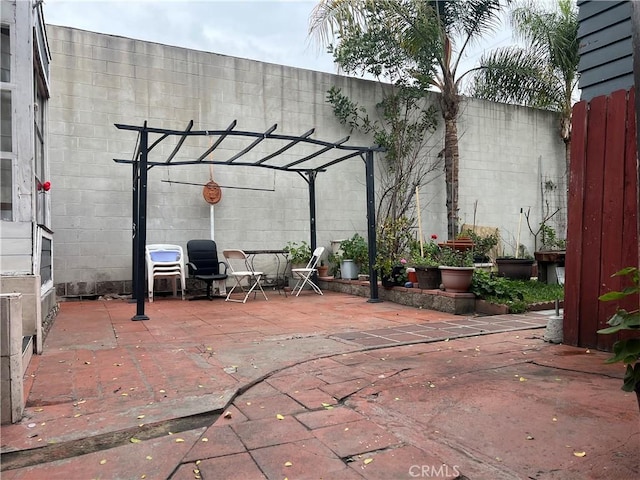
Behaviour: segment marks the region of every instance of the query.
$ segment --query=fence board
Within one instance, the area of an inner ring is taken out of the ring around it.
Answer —
[[[580,311],[579,307],[582,248],[582,239],[583,221],[584,175],[586,158],[587,122],[588,103],[583,101],[574,105],[572,112],[572,133],[569,180],[567,252],[565,264],[565,291],[563,333],[565,342],[574,345],[578,343]]]
[[[604,161],[602,174],[603,178],[602,223],[600,238],[601,247],[599,289],[597,297],[611,290],[620,290],[621,278],[610,276],[621,268],[622,256],[622,248],[623,214],[622,201],[624,190],[626,135],[625,127],[627,119],[626,111],[627,103],[627,92],[623,90],[615,92],[608,98]],[[607,320],[615,311],[615,304],[611,302],[602,302],[598,301],[596,330],[606,327]],[[610,337],[599,335],[597,339],[597,348],[606,348],[610,341]],[[585,335],[590,336],[590,332],[586,330]]]
[[[585,180],[583,215],[582,260],[591,259],[588,266],[583,264],[580,277],[580,297],[579,340],[580,344],[589,347],[596,347],[592,333],[597,329],[598,321],[597,314],[598,310],[599,282],[600,272],[602,217],[604,159],[606,140],[606,127],[608,98],[601,96],[590,101],[588,114]]]

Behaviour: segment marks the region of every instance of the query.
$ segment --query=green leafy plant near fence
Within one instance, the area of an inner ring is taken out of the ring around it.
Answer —
[[[613,356],[608,359],[606,363],[613,363],[620,362],[626,364],[626,369],[622,389],[627,392],[635,392],[638,400],[638,405],[640,409],[640,311],[637,309],[630,311],[618,308],[616,312],[608,321],[609,328],[598,330],[598,334],[614,334],[624,331],[631,331],[636,333],[637,337],[615,341],[613,348]],[[627,277],[631,280],[631,284],[620,291],[612,291],[599,297],[600,301],[614,301],[621,300],[629,296],[637,295],[640,291],[639,272],[636,267],[628,267],[616,272],[613,276]]]
[[[564,289],[562,285],[551,285],[536,281],[516,280],[512,280],[502,277],[495,276],[488,272],[481,270],[475,270],[470,291],[477,297],[491,303],[508,305],[510,313],[521,313],[527,311],[531,305],[538,303],[549,302],[564,299]]]

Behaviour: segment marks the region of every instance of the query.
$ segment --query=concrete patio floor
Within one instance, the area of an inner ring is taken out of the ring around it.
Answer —
[[[136,306],[123,299],[63,302],[41,356],[35,356],[25,376],[28,399],[23,421],[2,427],[2,479],[11,479],[354,479],[466,478],[471,479],[640,479],[640,418],[635,396],[621,391],[622,365],[605,365],[606,353],[546,343],[542,339],[549,312],[483,317],[453,315],[329,292],[322,297],[306,291],[296,298],[268,291],[269,301],[259,298],[242,304],[213,300],[184,301],[163,297],[146,306],[149,321],[131,322]]]

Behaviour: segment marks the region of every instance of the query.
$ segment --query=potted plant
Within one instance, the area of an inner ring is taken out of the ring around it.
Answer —
[[[488,263],[492,261],[489,255],[491,250],[498,245],[499,238],[497,228],[494,233],[486,235],[481,235],[470,229],[469,229],[464,232],[473,242],[473,257],[474,263]]]
[[[518,251],[518,255],[514,256],[501,256],[496,259],[496,264],[498,268],[498,275],[507,278],[515,280],[529,280],[532,275],[534,260],[528,253],[525,246],[520,244]]]
[[[422,246],[418,245],[413,249],[411,259],[411,265],[415,268],[419,289],[439,289],[441,282],[441,276],[439,267],[440,248],[436,242],[438,236],[432,233],[430,242]]]
[[[317,268],[319,278],[320,277],[325,278],[323,277],[328,277],[328,273],[329,267],[330,266],[326,265],[324,260],[321,260],[319,265]]]
[[[340,247],[340,251],[336,254],[336,258],[340,263],[341,278],[346,279],[354,279],[358,278],[359,269],[366,265],[368,258],[368,246],[364,238],[356,232],[351,238],[342,241]]]
[[[305,240],[300,243],[294,242],[289,241],[283,250],[286,252],[291,265],[295,268],[298,267],[302,267],[306,266],[312,254],[310,246]]]
[[[439,256],[441,277],[445,291],[456,293],[463,293],[468,292],[471,285],[474,269],[473,257],[472,250],[463,251],[444,246],[446,247],[441,247]]]
[[[407,261],[411,256],[416,241],[412,229],[412,222],[409,218],[402,216],[397,218],[393,217],[388,217],[378,224],[376,234],[376,251],[377,251],[375,268],[379,273],[383,286],[387,287],[391,287],[399,285],[405,285],[408,279],[407,267],[410,266]]]

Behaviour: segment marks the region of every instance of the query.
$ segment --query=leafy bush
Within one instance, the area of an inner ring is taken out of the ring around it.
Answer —
[[[626,364],[626,369],[622,390],[636,393],[640,408],[640,337],[617,340],[613,346],[613,357],[608,359],[606,363],[613,363],[620,362]],[[624,330],[640,333],[640,311],[637,309],[629,311],[618,307],[617,311],[608,321],[609,328],[598,330],[598,334],[611,334],[618,333]],[[636,296],[640,291],[639,270],[635,267],[627,267],[617,272],[612,276],[621,276],[630,277],[632,284],[621,291],[613,291],[598,297],[602,301],[614,301],[621,300],[629,296]]]
[[[311,257],[311,249],[309,244],[305,241],[302,241],[299,245],[297,242],[293,242],[289,241],[284,249],[288,253],[291,263],[295,265],[302,264],[306,264]]]
[[[475,270],[470,291],[479,298],[492,303],[508,305],[510,313],[521,313],[528,310],[530,304],[559,300],[564,299],[564,290],[562,285],[549,285],[538,281],[518,280],[512,280],[502,277],[495,276],[489,272],[481,270]]]
[[[474,267],[473,254],[472,250],[462,251],[445,246],[440,249],[440,253],[438,258],[440,266],[461,267]]]
[[[336,259],[340,262],[347,259],[352,260],[361,268],[367,264],[368,260],[368,245],[365,239],[356,232],[350,239],[343,240],[340,245],[341,254],[336,255]]]

